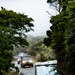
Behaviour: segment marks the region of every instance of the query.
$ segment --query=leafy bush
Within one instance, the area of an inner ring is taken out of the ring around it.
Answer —
[[[49,58],[45,53],[41,53],[36,55],[36,60],[40,62],[43,62],[49,60]]]

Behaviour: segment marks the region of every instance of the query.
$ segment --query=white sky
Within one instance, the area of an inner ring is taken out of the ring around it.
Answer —
[[[56,11],[49,8],[49,5],[45,2],[48,0],[0,0],[0,8],[1,6],[7,9],[8,10],[12,10],[16,12],[24,13],[24,14],[29,16],[27,17],[32,17],[34,20],[34,24],[33,22],[34,26],[34,32],[32,32],[32,31],[28,33],[28,34],[36,36],[41,35],[45,35],[47,30],[49,30],[49,29],[51,25],[49,22],[50,18],[50,15],[45,11],[49,11],[51,13],[49,14],[53,14],[52,15],[56,13]]]

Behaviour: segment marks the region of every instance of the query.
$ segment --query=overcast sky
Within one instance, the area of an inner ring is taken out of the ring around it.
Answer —
[[[51,25],[49,22],[50,18],[50,15],[45,11],[49,11],[51,15],[52,13],[52,15],[57,13],[55,12],[57,11],[50,9],[50,8],[48,4],[45,2],[48,0],[0,0],[0,8],[1,6],[7,9],[8,10],[12,10],[16,12],[24,13],[25,14],[29,16],[27,17],[32,17],[34,20],[34,32],[31,32],[27,33],[35,36],[41,35],[45,35],[47,30],[49,30],[49,29]]]

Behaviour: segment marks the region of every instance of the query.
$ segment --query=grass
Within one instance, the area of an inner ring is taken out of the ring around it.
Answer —
[[[17,75],[17,73],[13,71],[11,71],[5,74],[6,75]]]

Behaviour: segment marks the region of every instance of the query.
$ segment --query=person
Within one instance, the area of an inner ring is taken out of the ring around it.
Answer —
[[[16,62],[15,63],[15,68],[18,75],[20,75],[21,71],[21,65]]]
[[[17,66],[15,67],[17,74],[21,71],[20,70]]]
[[[23,59],[22,55],[20,59],[20,65],[22,63]]]

